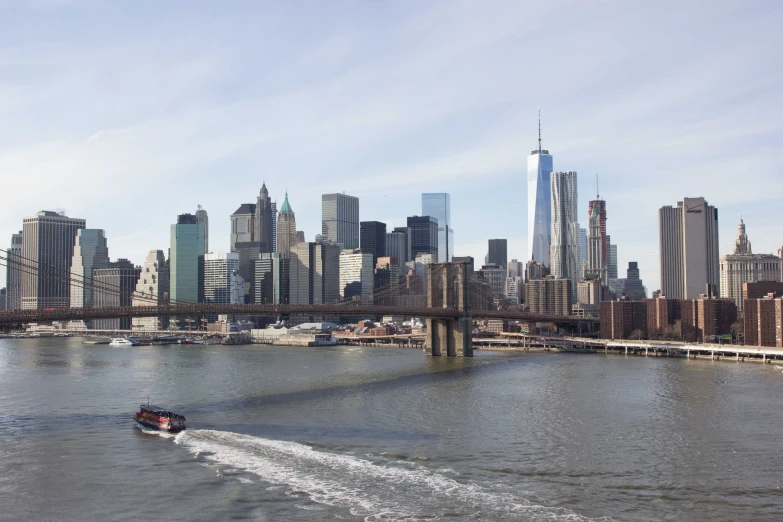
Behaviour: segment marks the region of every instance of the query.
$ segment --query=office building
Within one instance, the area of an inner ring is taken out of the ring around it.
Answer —
[[[501,267],[505,270],[508,269],[507,246],[507,239],[488,239],[488,253],[486,263],[492,265],[496,265]]]
[[[357,300],[364,304],[371,304],[373,295],[374,285],[374,267],[373,254],[358,250],[342,250],[339,261],[339,289],[341,301]]]
[[[169,300],[170,283],[169,266],[162,250],[150,250],[146,256],[144,264],[141,268],[139,278],[132,299],[132,306],[158,306],[167,304]],[[144,317],[132,319],[132,329],[146,331],[164,330],[168,328],[169,322],[168,317]]]
[[[22,242],[23,234],[21,230],[18,234],[12,234],[11,243],[6,252],[6,309],[11,310],[16,310],[21,309],[22,256]]]
[[[373,257],[373,267],[379,258],[386,256],[386,224],[377,221],[360,222],[360,244],[362,252],[371,254]]]
[[[287,258],[290,256],[291,248],[297,244],[297,235],[295,214],[290,205],[286,191],[285,199],[278,216],[276,228],[277,234],[276,246],[277,248],[276,252],[280,253]]]
[[[350,250],[360,248],[359,198],[340,193],[322,195],[322,236],[324,240],[341,246],[341,248]]]
[[[598,305],[603,299],[603,288],[600,280],[596,279],[589,279],[578,283],[577,303],[589,305]]]
[[[770,294],[760,298],[744,300],[744,345],[751,346],[783,347],[783,300],[780,295]]]
[[[272,252],[278,252],[278,247],[277,243],[278,237],[277,227],[278,223],[278,212],[276,200],[271,203],[271,211],[272,233]]]
[[[579,280],[583,280],[585,277],[585,271],[587,264],[587,250],[588,246],[587,237],[587,230],[584,228],[579,228],[578,235],[579,233],[579,270],[580,276]]]
[[[6,288],[0,288],[0,311],[4,311],[6,310],[7,302],[7,293]]]
[[[505,281],[504,296],[513,304],[519,305],[524,299],[524,287],[523,278],[520,276],[508,276]]]
[[[520,277],[524,278],[525,274],[525,264],[521,262],[516,259],[512,259],[508,264],[508,277]]]
[[[494,298],[501,298],[505,295],[506,269],[505,267],[495,264],[487,264],[482,266],[479,272],[480,276],[484,278],[489,284]]]
[[[241,243],[244,244],[256,243],[256,248],[261,249],[256,239],[255,226],[255,216],[256,204],[244,203],[231,215],[230,252],[237,252],[237,244]]]
[[[550,267],[551,275],[557,278],[570,280],[572,285],[572,295],[576,295],[578,282],[581,276],[581,271],[579,267],[580,258],[579,245],[579,224],[577,220],[577,172],[571,171],[567,172],[556,172],[551,174],[551,230]]]
[[[67,217],[64,212],[41,211],[34,216],[23,218],[22,243],[21,292],[21,309],[66,308],[70,306],[70,274],[74,245],[78,230],[86,227],[86,220]]]
[[[408,261],[412,260],[411,249],[411,230],[407,227],[397,227],[391,232],[387,233],[386,240],[386,253],[388,257],[392,257],[397,259],[399,270],[401,276],[406,273],[405,266]]]
[[[413,216],[407,218],[407,227],[411,232],[411,255],[413,259],[419,253],[432,254],[434,260],[438,260],[438,226],[436,218],[429,216]]]
[[[195,214],[197,222],[202,224],[204,228],[204,252],[209,254],[209,234],[208,213],[201,205],[197,205],[197,210]]]
[[[204,289],[203,302],[209,304],[244,304],[244,280],[239,274],[239,253],[233,253],[209,253],[204,256]]]
[[[115,262],[108,263],[108,267],[93,269],[93,281],[94,285],[93,298],[93,304],[94,308],[118,307],[127,307],[132,305],[133,296],[141,271],[141,267],[135,267],[128,259],[120,259]],[[129,316],[124,318],[92,319],[92,328],[100,330],[131,330],[132,320]]]
[[[271,253],[273,249],[274,218],[271,199],[269,196],[267,188],[264,181],[257,198],[255,209],[255,229],[257,236],[256,240],[259,244],[259,253]]]
[[[289,283],[290,257],[280,252],[276,252],[271,254],[261,254],[259,259],[255,263],[255,297],[254,302],[258,304],[285,304],[289,303]]]
[[[719,282],[718,221],[718,210],[707,203],[703,197],[687,198],[677,203],[677,207],[665,206],[659,210],[659,230],[661,289],[664,295],[670,298],[693,299],[702,294],[717,295]]]
[[[173,303],[196,303],[203,302],[204,280],[204,229],[193,214],[183,214],[178,216],[177,224],[171,225],[170,267],[170,298]]]
[[[753,254],[751,244],[746,233],[744,221],[740,218],[737,236],[733,253],[722,257],[720,261],[720,296],[734,300],[739,312],[743,312],[743,285],[747,283],[768,282],[780,282],[781,261],[779,257],[769,254]]]
[[[451,262],[453,257],[454,248],[453,237],[453,230],[451,227],[450,204],[450,195],[447,193],[422,193],[422,215],[434,217],[437,221],[438,229],[438,238],[437,242],[438,252],[438,262]]]
[[[540,122],[539,116],[539,126],[538,149],[531,152],[527,161],[528,220],[528,254],[531,260],[541,263],[549,268],[551,225],[551,175],[553,171],[553,159],[547,150],[542,149]]]
[[[646,294],[640,275],[637,262],[629,262],[627,273],[623,288],[623,295],[625,295],[628,300],[636,301],[646,298]]]
[[[290,281],[289,299],[291,304],[336,304],[340,297],[340,246],[326,242],[317,243],[305,242],[296,245],[291,252],[289,277]]]
[[[618,279],[618,262],[617,245],[611,243],[611,239],[608,235],[606,239],[607,243],[608,261],[607,265],[608,279],[610,280],[614,279]]]
[[[556,315],[570,315],[572,309],[573,301],[572,286],[570,281],[566,279],[556,279],[551,276],[547,276],[543,279],[531,280],[525,284],[525,304],[532,313]]]
[[[71,265],[71,273],[70,304],[71,308],[89,308],[93,306],[93,269],[105,268],[109,267],[109,257],[106,239],[104,231],[99,229],[79,229],[77,233]]]
[[[606,233],[606,202],[599,197],[595,200],[589,202],[589,218],[587,244],[587,265],[585,278],[596,278],[601,280],[604,286],[608,286],[609,274],[609,244],[608,237]],[[618,278],[616,272],[614,278]]]
[[[530,260],[526,263],[525,270],[525,280],[526,282],[543,279],[550,274],[549,268],[542,263]]]
[[[455,256],[452,260],[453,263],[464,263],[468,265],[468,273],[473,274],[475,270],[475,261],[473,257],[469,256]]]

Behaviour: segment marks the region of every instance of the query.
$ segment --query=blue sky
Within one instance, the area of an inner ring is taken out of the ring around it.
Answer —
[[[544,146],[553,154],[555,169],[579,172],[580,217],[587,224],[587,201],[594,196],[596,173],[608,210],[608,231],[618,248],[621,275],[629,261],[638,261],[645,285],[651,290],[659,287],[657,208],[686,197],[704,196],[719,209],[721,254],[730,252],[741,212],[755,252],[775,252],[783,243],[783,57],[783,3],[754,1],[670,2],[376,1],[204,2],[53,0],[0,1],[0,242],[7,245],[24,217],[43,209],[65,208],[69,214],[107,232],[111,258],[126,257],[140,264],[149,248],[168,249],[170,227],[179,213],[194,212],[198,203],[209,211],[211,250],[228,250],[229,216],[241,203],[254,201],[263,180],[280,205],[287,189],[299,226],[310,240],[320,229],[320,193],[342,191],[360,197],[361,219],[402,226],[407,215],[420,214],[420,192],[450,192],[457,254],[484,258],[487,238],[508,237],[510,257],[526,258],[526,157],[537,144],[536,110],[542,108]]]

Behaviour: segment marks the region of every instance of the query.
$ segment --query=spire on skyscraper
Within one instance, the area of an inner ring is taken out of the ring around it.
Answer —
[[[540,109],[539,107],[538,112],[538,146],[539,144],[538,150],[540,154],[542,151],[541,127]]]

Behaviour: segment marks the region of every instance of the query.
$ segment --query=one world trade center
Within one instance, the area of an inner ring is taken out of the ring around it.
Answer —
[[[532,151],[527,160],[528,184],[528,251],[531,259],[550,267],[549,261],[551,218],[551,199],[550,180],[553,169],[553,162],[552,157],[547,150],[542,150],[540,120],[539,112],[539,128],[538,149]]]

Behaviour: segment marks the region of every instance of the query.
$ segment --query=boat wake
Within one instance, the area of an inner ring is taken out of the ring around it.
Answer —
[[[139,429],[146,434],[153,435],[157,435],[164,438],[175,438],[177,435],[177,433],[172,433],[160,430],[155,430],[150,428],[139,426],[135,426]]]
[[[317,503],[347,508],[354,515],[369,521],[384,520],[430,520],[444,518],[526,520],[581,521],[586,519],[568,510],[543,506],[514,494],[495,492],[494,488],[462,483],[440,472],[427,469],[419,461],[402,467],[382,457],[377,461],[323,451],[295,442],[268,439],[230,432],[207,430],[187,430],[176,435],[175,442],[201,460],[210,464],[222,475],[221,470],[243,470],[258,477],[265,482],[285,486],[286,494],[296,496],[303,493]]]

